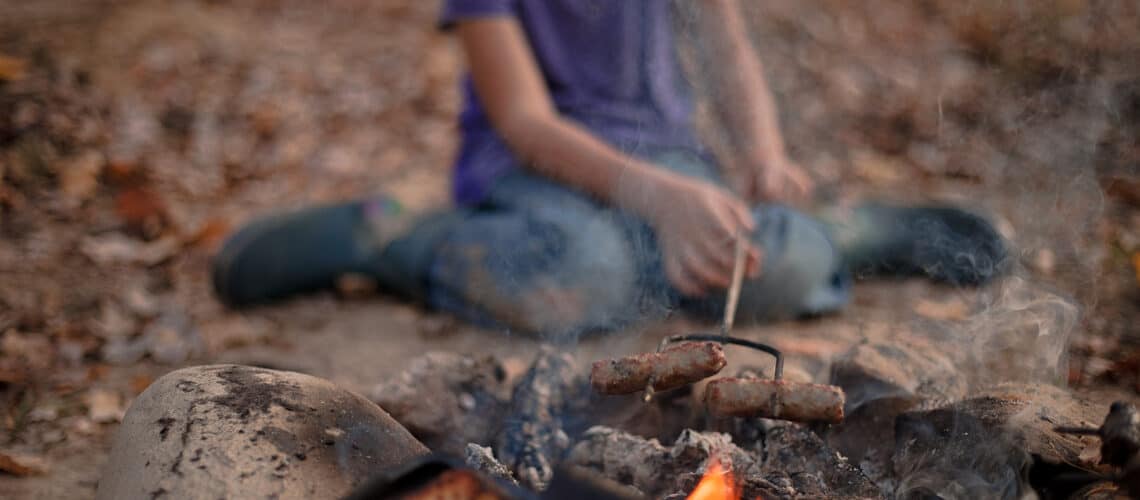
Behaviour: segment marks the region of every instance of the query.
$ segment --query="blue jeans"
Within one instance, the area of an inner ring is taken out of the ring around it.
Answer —
[[[599,203],[567,187],[518,170],[497,181],[484,205],[449,234],[437,252],[429,272],[428,298],[431,305],[476,322],[525,332],[559,336],[611,330],[642,320],[660,318],[678,309],[718,318],[722,313],[724,292],[713,292],[705,299],[685,299],[665,280],[659,249],[651,229],[639,218]],[[737,321],[762,320],[827,313],[840,309],[849,299],[851,281],[823,224],[801,213],[779,205],[758,205],[752,210],[758,226],[752,238],[764,251],[761,278],[744,282]],[[720,183],[716,168],[694,156],[675,152],[656,156],[656,163],[679,173]]]

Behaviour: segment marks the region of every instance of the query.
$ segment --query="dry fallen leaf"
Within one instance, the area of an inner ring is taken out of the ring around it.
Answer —
[[[895,184],[903,179],[904,167],[899,161],[890,157],[868,151],[854,151],[851,156],[852,168],[856,175],[870,183],[876,185]]]
[[[130,314],[125,311],[113,301],[105,300],[101,307],[100,316],[94,323],[93,331],[103,339],[122,338],[128,338],[134,334],[138,329],[138,321]]]
[[[120,218],[131,227],[152,234],[161,228],[167,216],[166,207],[162,200],[151,191],[140,186],[131,186],[120,190],[115,197],[115,209]]]
[[[153,360],[165,364],[177,364],[191,358],[202,354],[205,350],[205,344],[196,326],[188,315],[177,309],[171,309],[166,311],[158,318],[145,327],[140,340],[146,343],[148,352]]]
[[[1135,277],[1139,285],[1140,283],[1140,251],[1133,253],[1131,260],[1134,270]]]
[[[56,351],[53,347],[47,335],[41,333],[21,332],[15,329],[8,329],[0,338],[0,353],[13,359],[21,360],[26,368],[33,370],[47,370],[53,363]]]
[[[88,415],[91,420],[97,423],[110,423],[120,421],[124,413],[122,399],[118,393],[112,391],[101,389],[92,389],[87,394],[85,400],[89,410]]]
[[[349,299],[355,299],[364,298],[375,294],[378,288],[377,281],[373,278],[364,274],[354,273],[347,273],[338,276],[335,284],[337,290],[342,297]]]
[[[208,352],[219,352],[223,350],[257,344],[266,342],[272,335],[272,324],[268,321],[259,317],[227,316],[221,319],[205,323],[200,326],[200,333],[206,345]]]
[[[19,476],[39,475],[45,473],[47,469],[46,461],[41,457],[4,451],[0,451],[0,471]]]
[[[26,73],[27,63],[22,59],[6,55],[0,54],[0,81],[8,81],[17,80],[23,78]]]
[[[90,198],[98,188],[98,178],[105,164],[105,160],[102,154],[92,150],[63,161],[60,166],[58,179],[60,191],[64,194],[70,203],[78,205]]]
[[[926,298],[922,298],[917,301],[913,307],[914,312],[922,316],[930,319],[948,321],[961,320],[967,317],[969,312],[968,307],[961,299],[954,298],[941,302],[937,302]]]
[[[151,242],[146,242],[117,233],[110,233],[105,235],[88,237],[80,241],[80,251],[97,264],[135,264],[152,265],[160,263],[174,255],[181,247],[181,242],[175,236],[165,236]]]
[[[137,284],[130,284],[123,293],[121,298],[124,305],[134,314],[146,318],[156,316],[160,311],[160,301],[149,291],[144,286]]]
[[[153,381],[153,377],[146,374],[138,374],[131,377],[129,383],[131,391],[135,395],[141,394]]]
[[[231,227],[227,220],[219,218],[214,218],[201,225],[198,229],[193,232],[186,242],[189,245],[206,250],[207,252],[212,253],[219,249],[226,236],[231,232]]]

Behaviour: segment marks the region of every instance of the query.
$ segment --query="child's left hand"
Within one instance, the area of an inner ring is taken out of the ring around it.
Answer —
[[[767,160],[754,159],[743,161],[735,171],[733,175],[736,191],[748,201],[778,203],[793,206],[801,205],[810,201],[814,188],[814,182],[802,167],[785,156]]]

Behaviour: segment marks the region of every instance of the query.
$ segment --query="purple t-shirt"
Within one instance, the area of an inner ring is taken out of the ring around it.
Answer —
[[[557,110],[620,150],[639,157],[659,149],[701,150],[692,127],[692,103],[675,53],[670,4],[667,0],[445,0],[441,23],[445,29],[459,20],[510,15],[519,21],[529,41]],[[459,118],[462,139],[454,173],[453,194],[458,204],[480,203],[496,179],[519,166],[519,161],[493,128],[477,98],[469,76],[463,79],[464,108]]]

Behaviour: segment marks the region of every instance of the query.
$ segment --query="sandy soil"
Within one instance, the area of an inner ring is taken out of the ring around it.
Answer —
[[[182,365],[221,362],[244,363],[316,374],[363,393],[428,349],[495,354],[523,367],[538,341],[506,332],[480,330],[382,297],[313,296],[251,311],[228,311],[214,300],[208,286],[208,258],[227,232],[253,216],[291,206],[386,191],[425,203],[445,203],[461,59],[450,39],[433,29],[438,2],[341,0],[321,4],[292,0],[154,2],[87,0],[0,3],[0,381],[0,453],[19,453],[44,463],[44,473],[24,477],[0,473],[0,498],[91,497],[119,414],[155,378]],[[937,1],[905,6],[878,0],[860,8],[839,0],[801,1],[751,3],[747,15],[778,99],[791,151],[814,173],[825,197],[952,201],[992,213],[1017,250],[1013,277],[979,290],[953,289],[914,281],[859,284],[855,303],[841,315],[811,321],[742,327],[739,334],[785,348],[791,368],[824,379],[830,357],[865,339],[923,335],[969,357],[975,386],[1006,380],[1049,381],[1082,389],[1111,387],[1134,399],[1140,375],[1135,320],[1140,319],[1139,263],[1140,74],[1132,63],[1140,53],[1136,9],[1093,2],[1056,2],[1033,7],[989,7]],[[709,327],[678,319],[579,343],[579,360],[648,348],[663,334]],[[765,364],[765,359],[740,355],[733,364]]]

